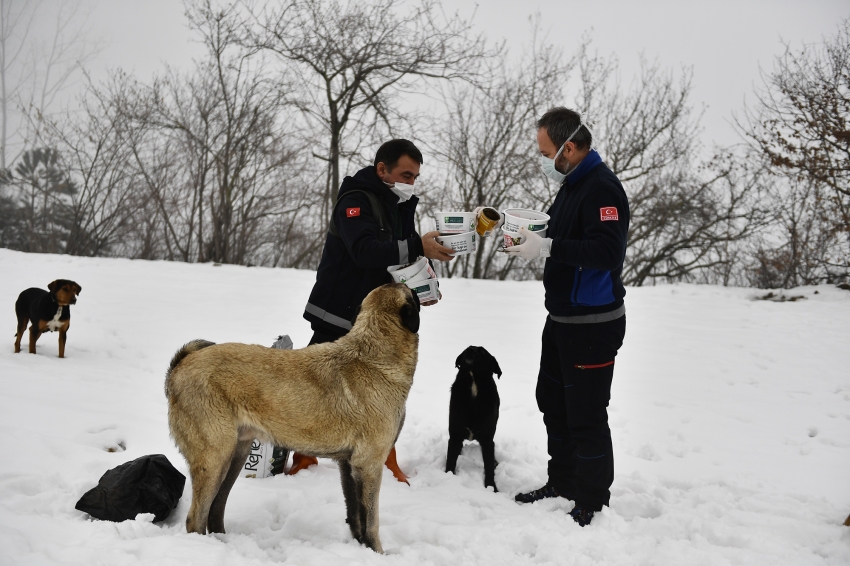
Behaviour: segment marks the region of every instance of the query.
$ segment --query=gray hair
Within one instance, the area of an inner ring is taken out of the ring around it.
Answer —
[[[548,110],[537,122],[537,129],[545,128],[548,136],[559,149],[571,135],[576,132],[570,141],[574,142],[578,149],[590,148],[593,140],[591,132],[584,123],[578,113],[564,107],[555,107]]]

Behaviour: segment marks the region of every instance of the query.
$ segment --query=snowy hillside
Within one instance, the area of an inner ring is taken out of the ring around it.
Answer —
[[[297,348],[306,345],[311,333],[301,314],[315,276],[309,271],[34,255],[0,249],[0,291],[6,340],[0,358],[0,564],[160,565],[259,564],[332,565],[340,564],[433,565],[559,564],[666,565],[700,564],[850,565],[850,528],[841,525],[850,511],[850,292],[827,286],[793,290],[806,299],[792,302],[753,300],[764,291],[683,285],[628,289],[627,336],[617,362],[610,413],[617,469],[611,504],[584,530],[570,520],[568,500],[517,506],[512,496],[545,483],[546,437],[534,398],[540,335],[545,318],[541,283],[443,280],[444,301],[422,311],[420,361],[408,403],[407,422],[397,445],[400,465],[412,477],[410,486],[398,484],[385,469],[381,501],[381,536],[387,555],[379,556],[354,542],[344,521],[344,506],[336,465],[328,459],[296,476],[238,480],[228,503],[226,535],[187,535],[183,526],[190,499],[189,483],[178,508],[163,524],[139,519],[118,524],[92,520],[73,506],[107,469],[146,454],[164,453],[179,470],[189,475],[168,434],[163,383],[165,368],[176,349],[191,338],[269,344],[281,333],[289,333]],[[504,373],[499,384],[502,406],[496,441],[498,494],[483,488],[483,467],[478,444],[466,445],[455,476],[444,473],[449,395],[457,355],[469,344],[485,346],[497,358]],[[13,354],[14,303],[20,290],[61,278],[76,280],[83,289],[73,310],[65,359],[58,359],[57,334],[45,334],[38,343],[38,355]]]

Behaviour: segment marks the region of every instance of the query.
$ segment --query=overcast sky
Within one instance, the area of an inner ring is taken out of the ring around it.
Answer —
[[[752,101],[753,85],[759,82],[759,68],[771,70],[774,58],[783,52],[782,39],[797,49],[804,43],[817,42],[836,33],[838,22],[850,16],[850,2],[846,0],[714,0],[710,3],[666,0],[597,0],[593,2],[518,0],[444,0],[445,10],[470,15],[475,11],[475,26],[494,40],[502,38],[518,50],[529,38],[528,16],[539,11],[550,41],[562,45],[568,54],[574,50],[585,32],[590,32],[595,48],[603,55],[615,54],[619,58],[622,78],[625,82],[638,70],[640,53],[650,60],[657,59],[664,67],[678,70],[685,66],[693,69],[694,86],[692,103],[696,109],[705,104],[706,110],[702,122],[705,143],[733,144],[737,138],[729,123],[733,111],[740,111],[746,99]],[[197,50],[185,25],[182,2],[178,0],[90,0],[94,8],[90,18],[91,30],[105,40],[106,48],[90,66],[95,77],[103,76],[105,68],[120,66],[146,79],[166,62],[178,66],[188,65]]]

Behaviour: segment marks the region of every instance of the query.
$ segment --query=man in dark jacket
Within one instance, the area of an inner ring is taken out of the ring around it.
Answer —
[[[624,288],[621,279],[630,215],[627,197],[619,180],[591,147],[592,134],[576,112],[563,108],[553,108],[538,120],[538,141],[544,173],[562,184],[548,213],[550,217],[546,239],[522,227],[523,243],[505,250],[526,259],[547,258],[544,269],[545,306],[548,312],[542,336],[542,349],[536,396],[548,433],[548,482],[543,488],[516,495],[517,502],[528,503],[551,497],[563,497],[576,501],[570,516],[581,526],[589,524],[595,512],[608,505],[614,476],[612,445],[607,413],[615,359],[625,334]]]
[[[439,232],[430,232],[420,237],[415,230],[415,210],[419,199],[413,193],[413,187],[423,161],[421,152],[409,140],[398,139],[385,142],[377,152],[374,164],[343,180],[332,216],[332,227],[327,236],[317,274],[317,279],[305,309],[304,318],[310,321],[314,334],[310,344],[335,340],[349,332],[356,310],[369,292],[392,279],[387,270],[389,266],[407,264],[421,256],[444,261],[451,260],[453,251],[435,242]]]
[[[369,292],[383,284],[393,281],[386,267],[411,263],[421,256],[442,261],[452,260],[454,251],[436,242],[437,230],[419,236],[415,230],[415,211],[418,199],[413,193],[413,187],[423,161],[422,154],[411,141],[395,138],[385,143],[378,149],[373,166],[363,168],[353,176],[346,177],[341,184],[314,285],[303,315],[310,323],[314,333],[310,344],[332,342],[349,332],[357,309]],[[296,454],[290,474],[315,463],[315,459]],[[396,468],[394,448],[387,462],[398,478],[401,471]]]

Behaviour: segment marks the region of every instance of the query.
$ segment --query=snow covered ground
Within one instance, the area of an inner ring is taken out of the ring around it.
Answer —
[[[619,565],[850,564],[850,528],[840,525],[850,511],[850,292],[827,286],[786,291],[806,299],[781,303],[753,299],[764,291],[684,285],[628,289],[626,342],[617,361],[610,414],[618,469],[610,505],[583,530],[568,517],[568,500],[518,506],[513,494],[545,484],[545,433],[533,396],[544,315],[541,283],[443,280],[444,301],[422,311],[420,361],[409,400],[407,421],[397,446],[401,467],[412,476],[411,485],[398,484],[386,470],[381,497],[381,536],[387,554],[381,557],[351,540],[335,463],[328,460],[295,476],[238,480],[227,505],[227,535],[187,535],[183,525],[190,499],[189,483],[178,507],[164,523],[153,524],[143,518],[118,524],[92,520],[73,506],[107,469],[146,454],[163,453],[185,474],[185,463],[168,436],[163,374],[173,352],[191,338],[270,345],[279,333],[289,333],[298,348],[307,344],[311,330],[301,316],[315,273],[304,271],[24,254],[0,249],[0,302],[4,303],[7,342],[0,356],[0,564],[168,565],[219,564],[418,564],[614,564]],[[498,494],[483,488],[483,467],[477,443],[466,445],[455,476],[444,473],[449,393],[456,356],[469,344],[486,346],[497,358],[504,372],[499,385],[503,405],[496,440]],[[57,334],[43,335],[36,355],[13,354],[14,302],[20,290],[59,278],[75,279],[84,288],[74,309],[65,359],[58,359]]]

